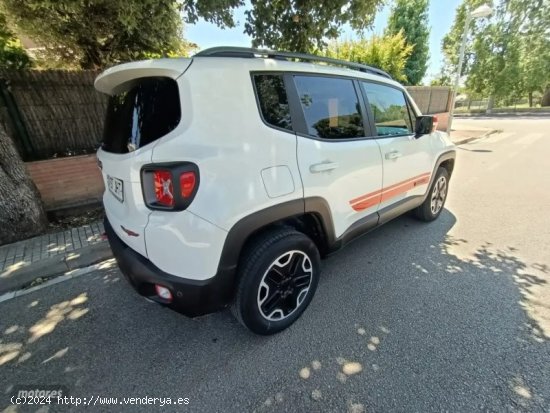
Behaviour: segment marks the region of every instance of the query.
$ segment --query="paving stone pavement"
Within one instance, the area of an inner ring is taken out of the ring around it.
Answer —
[[[0,247],[0,272],[15,264],[24,266],[58,255],[79,250],[88,246],[106,241],[102,237],[104,230],[103,223],[100,221],[79,227],[39,236]]]

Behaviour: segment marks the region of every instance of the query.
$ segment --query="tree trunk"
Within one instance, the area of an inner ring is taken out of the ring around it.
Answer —
[[[0,241],[0,245],[13,242],[39,234],[46,229],[47,221],[39,193],[34,183],[29,176],[23,163],[11,139],[7,134],[4,127],[0,124]]]
[[[533,106],[533,93],[531,90],[528,94],[529,103],[529,107],[532,108]]]
[[[546,107],[550,106],[550,88],[547,88],[543,96],[541,101],[541,105],[542,107]]]

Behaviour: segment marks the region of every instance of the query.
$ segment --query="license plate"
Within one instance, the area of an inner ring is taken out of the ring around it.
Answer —
[[[118,201],[123,202],[124,202],[124,200],[123,181],[117,178],[107,175],[108,188],[111,193]]]

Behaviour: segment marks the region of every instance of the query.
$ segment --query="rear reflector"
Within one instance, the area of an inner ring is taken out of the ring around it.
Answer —
[[[156,284],[155,285],[155,289],[156,293],[159,297],[163,299],[171,302],[172,300],[172,295],[169,289],[163,286]]]

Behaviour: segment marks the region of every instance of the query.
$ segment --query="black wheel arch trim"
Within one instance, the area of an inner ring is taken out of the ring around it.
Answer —
[[[445,152],[439,155],[436,162],[431,175],[429,183],[428,188],[426,192],[422,198],[422,202],[420,204],[428,197],[429,193],[429,187],[430,189],[434,180],[438,169],[445,161],[452,160],[454,161],[456,158],[456,150],[452,149]],[[451,178],[452,172],[451,170],[449,173],[449,179]]]
[[[227,235],[222,251],[218,268],[218,272],[221,270],[236,270],[242,249],[250,236],[266,227],[282,220],[298,216],[304,214],[304,199],[300,198],[269,207],[255,212],[243,218],[232,226]]]
[[[218,270],[236,270],[242,249],[251,236],[265,228],[288,219],[297,218],[309,213],[316,215],[323,230],[326,240],[327,245],[333,244],[336,240],[330,207],[325,199],[318,197],[307,197],[284,202],[255,212],[243,218],[232,226],[227,235],[221,254]]]

